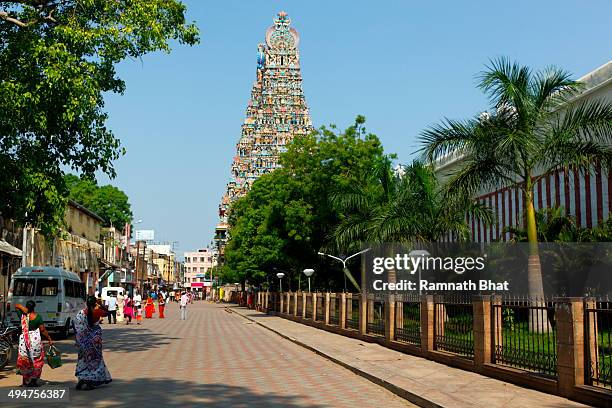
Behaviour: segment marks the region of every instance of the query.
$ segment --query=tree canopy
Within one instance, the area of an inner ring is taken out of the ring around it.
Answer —
[[[529,68],[502,58],[493,61],[479,76],[479,87],[491,98],[492,110],[466,120],[446,120],[429,128],[422,134],[423,152],[428,159],[435,161],[451,153],[462,156],[461,166],[448,178],[447,189],[452,194],[476,194],[478,190],[493,191],[505,187],[522,189],[524,194],[525,227],[531,250],[529,268],[530,295],[543,296],[543,284],[537,250],[538,234],[534,202],[534,187],[541,178],[556,170],[571,169],[583,172],[597,166],[606,169],[612,168],[612,103],[592,98],[576,99],[583,84],[572,79],[569,73],[559,68],[551,67],[535,73]]]
[[[0,191],[0,213],[5,217],[14,219],[20,224],[31,223],[46,233],[55,231],[63,218],[67,190],[63,176],[65,167],[91,178],[96,170],[115,177],[113,162],[124,152],[119,140],[107,126],[107,114],[104,108],[104,93],[122,93],[127,86],[115,71],[116,64],[127,58],[137,58],[154,51],[170,52],[171,42],[193,45],[198,42],[198,29],[185,18],[186,6],[177,0],[152,0],[144,1],[122,0],[17,0],[0,2]]]
[[[340,218],[338,211],[332,206],[330,198],[333,191],[339,188],[357,182],[359,177],[371,170],[380,162],[386,159],[381,143],[374,134],[367,133],[364,127],[365,118],[359,116],[354,125],[339,133],[333,126],[329,129],[324,127],[312,134],[294,139],[280,158],[282,167],[257,179],[248,194],[235,202],[230,209],[230,238],[226,251],[227,262],[224,272],[225,281],[276,282],[275,270],[287,272],[294,289],[303,268],[314,266],[320,273],[320,268],[326,268],[326,280],[314,278],[314,282],[338,284],[342,278],[340,265],[328,264],[316,254],[330,240],[333,227]]]

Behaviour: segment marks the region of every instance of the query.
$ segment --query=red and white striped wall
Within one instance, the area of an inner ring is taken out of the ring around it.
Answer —
[[[566,214],[572,215],[581,227],[592,228],[608,218],[612,210],[612,174],[604,172],[597,165],[588,172],[578,172],[571,170],[561,170],[552,172],[539,179],[534,189],[534,203],[535,209],[561,207],[565,209]],[[481,222],[468,216],[467,220],[474,242],[483,242],[506,241],[510,239],[510,233],[501,233],[506,226],[522,226],[524,209],[524,199],[522,190],[515,188],[510,189],[506,188],[482,195],[476,199],[486,205],[497,215],[497,225],[486,226]],[[451,236],[444,240],[452,240]]]

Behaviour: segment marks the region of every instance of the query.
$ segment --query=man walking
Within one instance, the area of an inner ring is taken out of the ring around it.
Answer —
[[[189,298],[187,294],[183,291],[181,295],[180,302],[180,320],[186,320],[187,314],[187,305],[189,302]]]
[[[110,294],[108,298],[106,299],[105,304],[107,306],[108,312],[108,323],[111,324],[111,318],[112,316],[113,324],[116,324],[117,320],[117,299],[114,294]]]

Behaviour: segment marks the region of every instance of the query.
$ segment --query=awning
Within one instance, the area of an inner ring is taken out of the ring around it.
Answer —
[[[22,257],[22,251],[19,249],[13,246],[4,240],[0,238],[0,252],[1,252],[18,257]]]
[[[122,268],[118,265],[116,265],[102,258],[99,258],[100,263],[104,266],[114,269],[120,269]]]

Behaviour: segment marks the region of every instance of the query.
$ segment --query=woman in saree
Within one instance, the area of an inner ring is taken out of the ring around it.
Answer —
[[[145,304],[145,317],[149,319],[153,317],[152,316],[155,311],[154,303],[152,297],[150,296],[148,296],[146,301]]]
[[[38,381],[42,373],[42,369],[44,365],[44,359],[45,355],[41,337],[41,333],[48,341],[50,346],[53,342],[44,326],[42,317],[35,312],[36,303],[32,300],[28,300],[25,307],[17,303],[16,310],[20,316],[22,332],[19,339],[19,343],[18,356],[16,366],[23,379],[22,386],[35,387],[39,386]]]
[[[159,317],[160,318],[165,318],[164,313],[166,302],[164,294],[161,292],[159,292],[158,297]]]
[[[79,312],[76,317],[74,322],[76,343],[78,350],[78,357],[75,374],[78,379],[76,390],[84,389],[91,390],[101,385],[110,383],[112,379],[103,359],[102,350],[102,330],[99,324],[100,320],[106,316],[107,312],[104,307],[97,307],[95,297],[91,296],[87,299],[87,308]]]
[[[124,301],[123,314],[126,320],[126,325],[130,324],[134,315],[134,304],[131,298],[132,297],[127,296]]]

